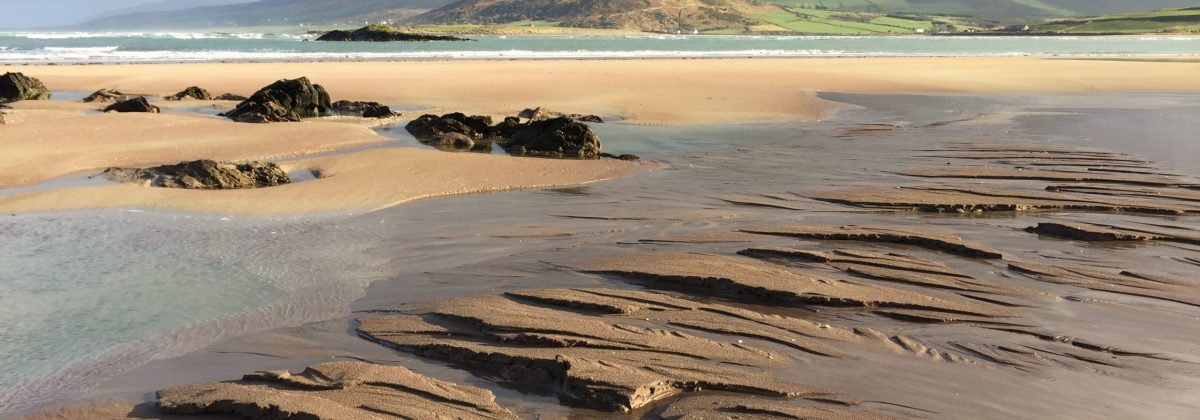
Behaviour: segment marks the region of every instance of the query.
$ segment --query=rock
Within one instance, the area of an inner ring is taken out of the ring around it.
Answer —
[[[606,158],[627,161],[636,161],[641,160],[639,156],[631,154],[623,154],[617,155],[609,153],[601,153],[599,157]]]
[[[456,150],[469,150],[475,148],[475,143],[471,138],[464,134],[458,133],[443,133],[434,137],[426,143],[439,149]]]
[[[226,101],[244,101],[248,99],[247,97],[230,93],[226,93],[219,96],[213,98],[213,100]]]
[[[101,89],[84,98],[82,101],[87,103],[98,102],[117,102],[126,100],[128,95],[125,94],[116,90],[105,89]]]
[[[45,100],[50,99],[50,92],[42,82],[35,78],[29,77],[21,73],[10,73],[0,76],[0,102],[12,102],[24,100]]]
[[[518,117],[526,119],[532,122],[564,117],[583,122],[604,123],[602,118],[594,115],[572,114],[566,114],[549,110],[541,107],[530,109],[525,109],[518,114]]]
[[[372,25],[352,31],[336,30],[328,32],[319,37],[316,41],[343,41],[366,42],[415,42],[438,41],[468,41],[468,39],[450,36],[444,36],[401,32],[390,26],[384,25]]]
[[[322,86],[312,84],[305,76],[297,79],[278,81],[258,91],[248,99],[242,102],[233,110],[223,115],[238,122],[293,122],[305,118],[329,116],[332,108],[328,94]]]
[[[158,107],[151,104],[143,97],[139,96],[134,98],[112,104],[105,108],[104,112],[109,112],[128,113],[132,112],[151,113],[158,113],[161,111]]]
[[[534,121],[514,133],[505,146],[508,152],[526,155],[579,158],[584,159],[599,159],[601,150],[600,138],[586,125],[564,117],[560,117],[548,120]]]
[[[300,117],[293,112],[285,109],[277,103],[272,101],[261,103],[254,103],[248,106],[239,108],[243,112],[234,117],[230,117],[236,122],[247,123],[293,122],[300,122]]]
[[[109,168],[103,173],[107,178],[120,182],[149,182],[151,186],[167,188],[200,189],[240,189],[276,186],[291,183],[287,173],[276,164],[256,162],[239,164],[206,160],[200,160],[150,168]]]
[[[178,101],[186,99],[203,100],[211,100],[213,99],[210,93],[205,89],[195,86],[191,86],[179,92],[174,95],[165,97],[164,99],[172,101]]]
[[[314,365],[297,374],[284,371],[258,372],[246,375],[239,381],[201,384],[163,390],[157,393],[157,408],[165,414],[197,415],[202,414],[231,416],[247,419],[381,419],[399,418],[420,419],[518,419],[516,415],[496,404],[494,395],[488,390],[432,379],[399,366],[389,366],[353,361],[343,361]]]
[[[492,121],[490,117],[484,116],[468,116],[462,113],[453,113],[440,116],[430,114],[424,115],[412,121],[406,125],[405,129],[419,139],[427,140],[446,133],[459,133],[474,139],[479,139],[491,132]]]
[[[399,113],[394,113],[389,107],[376,102],[349,101],[343,100],[332,104],[333,110],[341,113],[352,114],[366,118],[388,118],[400,115]]]
[[[489,133],[491,137],[504,138],[511,138],[516,132],[525,127],[525,124],[521,123],[519,117],[507,117],[502,121],[491,128]]]

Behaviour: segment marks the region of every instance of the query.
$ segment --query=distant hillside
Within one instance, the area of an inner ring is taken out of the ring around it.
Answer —
[[[1075,34],[1125,33],[1134,34],[1157,33],[1200,33],[1200,7],[1195,8],[1165,10],[1143,13],[1129,13],[1108,15],[1092,17],[1056,20],[1033,26],[1030,31],[1037,32],[1049,32]]]
[[[999,17],[1029,19],[1052,17],[1080,16],[1145,11],[1166,8],[1179,8],[1200,6],[1200,0],[762,0],[764,1],[789,7],[888,13],[916,13],[986,17]]]
[[[549,21],[560,22],[563,26],[612,29],[629,29],[660,32],[697,29],[701,30],[730,27],[741,27],[751,23],[745,16],[747,9],[764,7],[754,6],[743,0],[707,0],[703,1],[687,0],[463,0],[413,18],[409,22],[421,24],[456,24],[460,23],[499,24],[522,21]]]
[[[100,18],[73,27],[79,29],[149,29],[295,25],[300,24],[361,24],[365,21],[406,18],[447,5],[454,0],[264,0],[252,3],[200,7],[181,10],[157,11],[144,11]]]
[[[262,0],[257,2],[163,11],[141,9],[137,12],[102,18],[74,27],[81,30],[114,29],[224,28],[244,26],[280,26],[345,24],[361,25],[366,21],[395,20],[429,31],[488,31],[487,24],[511,28],[548,28],[555,27],[613,29],[656,32],[697,31],[704,33],[892,34],[922,32],[957,32],[1058,18],[1148,10],[1166,7],[1200,6],[1200,0],[318,0]],[[227,0],[188,0],[193,1],[231,1]]]

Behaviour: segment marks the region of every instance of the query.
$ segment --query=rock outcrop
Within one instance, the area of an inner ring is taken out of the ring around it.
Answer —
[[[105,108],[104,112],[108,112],[129,113],[133,112],[148,113],[159,113],[160,109],[156,106],[151,104],[143,97],[139,96],[134,98],[114,103]]]
[[[196,189],[243,189],[276,186],[291,183],[288,174],[275,163],[252,162],[239,164],[206,160],[200,160],[148,168],[109,168],[102,174],[109,179],[120,182],[148,182],[151,186],[167,188]]]
[[[566,114],[550,110],[542,107],[530,109],[525,109],[518,114],[518,117],[532,121],[538,121],[563,117],[582,122],[601,123],[605,123],[601,117],[595,115],[573,114]]]
[[[46,100],[50,98],[50,90],[38,79],[26,76],[22,73],[14,73],[10,72],[0,76],[0,103],[7,102],[14,102],[24,100]]]
[[[233,110],[222,115],[237,122],[254,123],[281,122],[294,122],[304,118],[331,116],[332,105],[328,94],[322,86],[313,84],[305,76],[297,79],[281,80],[263,88],[241,103]]]
[[[475,147],[475,142],[469,137],[460,133],[446,133],[435,136],[426,143],[437,148],[445,150],[469,150]]]
[[[239,381],[201,384],[163,390],[157,393],[157,408],[165,414],[234,416],[246,419],[387,419],[397,418],[418,419],[518,419],[516,415],[496,404],[494,395],[488,390],[437,380],[410,371],[402,367],[345,361],[314,365],[297,374],[284,371],[257,372],[246,375]]]
[[[230,93],[226,93],[213,98],[213,100],[226,101],[244,101],[248,99],[247,97]]]
[[[552,119],[532,122],[514,133],[504,146],[509,153],[525,155],[556,157],[565,157],[587,159],[599,159],[601,151],[600,138],[585,124],[563,117]]]
[[[213,98],[211,94],[205,89],[195,86],[191,86],[173,95],[165,97],[164,99],[172,101],[178,101],[187,99],[198,100],[212,100]]]
[[[426,141],[443,134],[452,133],[462,134],[474,139],[482,139],[491,133],[492,118],[485,116],[468,116],[462,113],[452,113],[440,116],[429,114],[423,115],[407,124],[405,129],[419,140]]]
[[[101,102],[117,102],[127,100],[129,95],[116,90],[103,88],[84,98],[82,101],[86,103]]]
[[[333,111],[339,113],[359,116],[365,118],[389,118],[403,114],[393,112],[388,106],[375,102],[353,101],[342,100],[332,104]]]
[[[372,25],[352,31],[336,30],[328,32],[317,38],[317,41],[369,42],[417,42],[440,41],[468,41],[468,39],[450,36],[409,33],[399,31],[388,25]]]

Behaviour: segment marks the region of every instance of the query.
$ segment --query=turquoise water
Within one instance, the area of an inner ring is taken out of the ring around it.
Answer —
[[[957,37],[925,36],[861,37],[837,36],[697,36],[675,35],[615,36],[471,36],[472,42],[390,43],[336,43],[311,41],[314,36],[297,34],[136,32],[114,33],[0,32],[0,64],[63,63],[261,61],[354,60],[619,58],[722,57],[913,56],[1106,55],[1146,56],[1177,55],[1200,55],[1200,37],[1176,36],[1066,37]]]

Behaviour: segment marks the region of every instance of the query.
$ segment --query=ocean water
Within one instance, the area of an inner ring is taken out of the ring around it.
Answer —
[[[485,59],[646,58],[884,56],[1068,56],[1112,55],[1147,57],[1177,55],[1200,55],[1200,37],[1186,36],[1046,37],[965,37],[903,36],[881,37],[842,36],[697,36],[675,35],[601,36],[470,36],[471,42],[369,43],[316,42],[313,35],[304,34],[172,32],[0,32],[0,64],[259,61]]]

